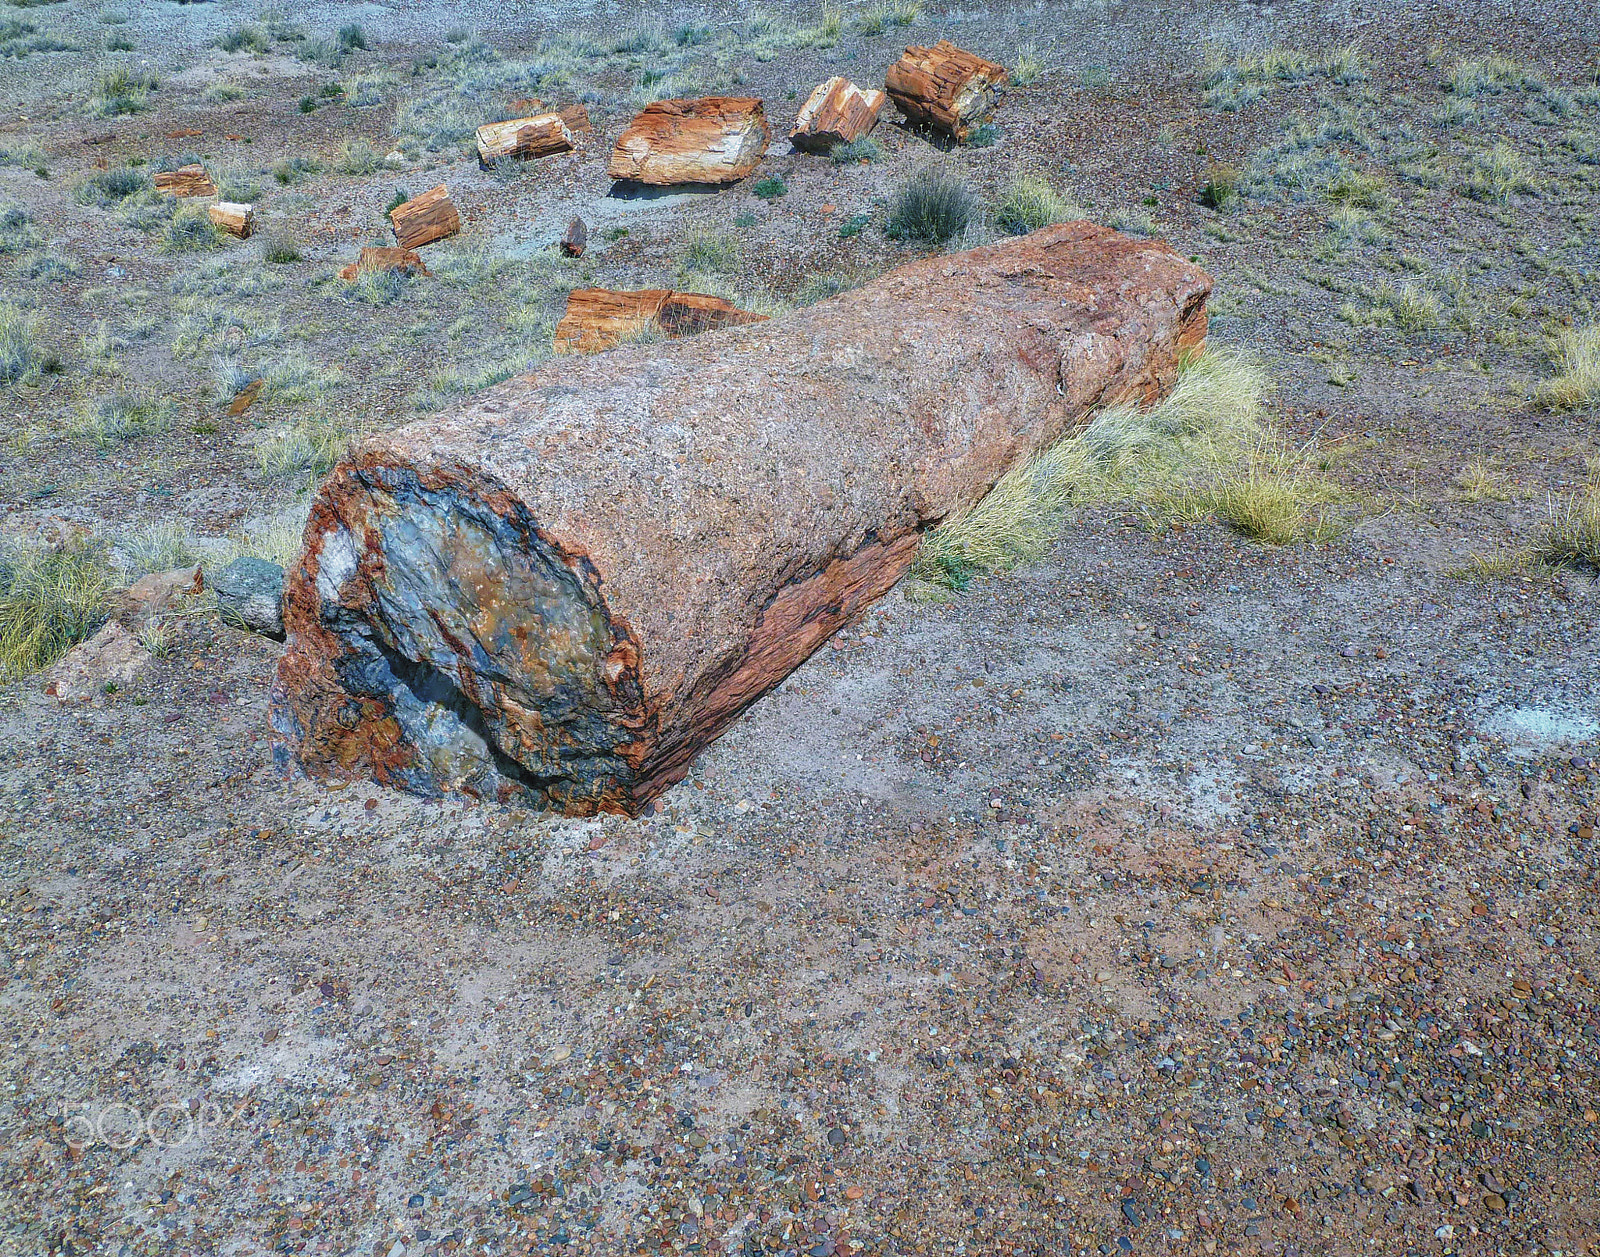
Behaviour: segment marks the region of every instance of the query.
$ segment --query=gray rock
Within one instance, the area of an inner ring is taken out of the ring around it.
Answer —
[[[281,640],[285,637],[281,602],[285,570],[277,564],[261,558],[245,556],[233,560],[212,578],[211,583],[216,594],[220,613],[225,622]]]

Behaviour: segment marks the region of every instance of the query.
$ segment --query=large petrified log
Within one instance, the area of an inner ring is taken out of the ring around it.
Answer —
[[[550,112],[533,116],[486,124],[477,128],[476,141],[480,165],[486,168],[501,158],[528,160],[572,150],[575,146],[574,138],[560,113]]]
[[[157,190],[179,198],[215,197],[219,191],[201,164],[191,164],[172,170],[156,172],[153,178],[153,186]]]
[[[657,185],[737,182],[751,173],[765,154],[771,135],[759,98],[709,97],[691,100],[668,100],[648,104],[619,136],[607,169],[610,179]]]
[[[851,143],[866,136],[876,124],[886,98],[885,93],[876,89],[864,90],[842,76],[835,76],[818,85],[799,112],[790,138],[795,147],[809,152],[827,152],[836,145]]]
[[[961,142],[992,112],[998,86],[1010,77],[1004,67],[964,50],[944,39],[932,47],[909,46],[886,74],[885,89],[911,125],[931,127]]]
[[[417,249],[440,239],[457,234],[461,230],[459,213],[450,198],[446,185],[441,184],[395,207],[389,214],[398,245],[401,249]]]
[[[570,292],[566,312],[554,331],[553,348],[557,353],[588,353],[611,349],[649,329],[673,340],[719,328],[761,321],[769,316],[738,308],[720,297],[704,294],[658,290],[618,291],[591,287]]]
[[[371,777],[418,793],[526,800],[572,812],[637,811],[683,774],[695,753],[903,575],[926,528],[978,501],[1005,471],[1116,402],[1153,402],[1171,385],[1180,356],[1203,343],[1208,276],[1160,242],[1134,240],[1080,221],[970,252],[916,260],[860,288],[776,320],[549,365],[488,390],[455,409],[365,441],[321,485],[283,595],[288,643],[276,677],[271,710],[280,760],[331,778]]]

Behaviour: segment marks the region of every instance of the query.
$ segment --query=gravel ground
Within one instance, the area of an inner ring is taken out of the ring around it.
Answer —
[[[0,1251],[23,1253],[637,1254],[1600,1253],[1600,969],[1596,962],[1600,582],[1581,571],[1477,582],[1450,575],[1470,553],[1524,540],[1600,449],[1593,414],[1560,419],[1528,409],[1524,382],[1544,371],[1539,322],[1591,317],[1599,268],[1591,184],[1566,166],[1555,130],[1499,99],[1475,139],[1505,138],[1535,162],[1546,191],[1489,207],[1397,174],[1439,98],[1428,42],[1515,53],[1569,85],[1592,81],[1598,17],[1591,6],[1201,5],[1134,4],[936,14],[839,49],[876,73],[898,45],[947,33],[987,52],[1040,41],[1052,66],[1036,89],[1007,98],[1000,145],[947,157],[987,192],[1018,170],[1047,170],[1102,214],[1140,205],[1219,277],[1216,337],[1260,352],[1279,383],[1274,415],[1290,441],[1317,438],[1327,473],[1367,509],[1334,540],[1269,550],[1212,524],[1157,528],[1117,507],[1081,512],[1046,559],[937,603],[892,596],[754,707],[647,819],[572,820],[279,779],[266,748],[265,695],[279,647],[197,614],[134,686],[64,709],[28,681],[0,688]],[[398,109],[298,112],[320,74],[284,56],[232,62],[203,45],[254,5],[128,5],[131,41],[172,77],[152,113],[92,123],[78,109],[94,55],[34,53],[1,78],[8,140],[42,143],[54,177],[0,167],[0,186],[84,272],[64,282],[3,281],[58,329],[70,375],[45,397],[6,396],[0,482],[7,532],[181,520],[206,533],[299,501],[302,487],[255,467],[253,418],[217,433],[208,355],[168,352],[179,290],[211,260],[175,257],[68,194],[99,153],[153,156],[191,124],[253,138],[194,140],[234,162],[387,139]],[[890,265],[907,247],[835,230],[933,152],[888,126],[883,161],[852,171],[775,155],[791,193],[619,206],[593,167],[629,112],[615,93],[595,102],[597,147],[503,184],[447,152],[408,163],[404,180],[447,178],[467,210],[469,244],[518,257],[555,237],[576,208],[597,228],[639,223],[585,262],[595,283],[671,282],[684,233],[748,216],[744,267],[791,294],[815,273]],[[332,400],[371,427],[400,421],[441,351],[432,336],[496,294],[438,285],[387,314],[347,306],[316,286],[372,229],[395,175],[268,188],[265,211],[308,243],[285,285],[239,302],[277,311],[307,351],[346,370]],[[1383,138],[1360,158],[1397,192],[1386,245],[1329,255],[1318,206],[1288,199],[1217,216],[1195,204],[1197,181],[1216,158],[1248,167],[1292,118],[1333,119],[1346,108]],[[109,288],[163,329],[123,351],[126,377],[177,395],[198,426],[96,454],[60,429],[89,391],[72,344],[90,318],[128,316]],[[1206,43],[1332,45],[1358,37],[1375,65],[1366,88],[1286,90],[1238,115],[1200,110],[1193,68]],[[406,67],[457,24],[530,45],[541,27],[521,8],[401,4],[318,7],[317,28],[362,21],[376,45],[361,68]],[[1434,330],[1354,329],[1337,311],[1390,275],[1443,286],[1448,272],[1483,296]],[[809,49],[744,67],[775,115],[835,61]],[[72,1],[18,13],[87,40],[101,9]],[[243,66],[265,71],[252,95],[220,112],[199,91]],[[567,5],[536,19],[628,30],[635,12]],[[1454,477],[1473,458],[1493,464],[1504,494],[1468,499]],[[474,324],[446,352],[467,364],[507,348]]]

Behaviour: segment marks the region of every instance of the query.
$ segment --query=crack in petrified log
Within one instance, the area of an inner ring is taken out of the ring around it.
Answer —
[[[859,289],[777,320],[548,364],[447,412],[366,442],[321,487],[284,595],[288,642],[272,698],[279,755],[325,777],[367,776],[423,794],[515,798],[572,812],[636,811],[682,776],[693,756],[741,712],[904,575],[924,529],[975,503],[1007,469],[1079,426],[1094,409],[1130,399],[1149,404],[1170,387],[1180,356],[1203,343],[1208,277],[1160,242],[1133,240],[1078,222],[980,250],[913,262]]]

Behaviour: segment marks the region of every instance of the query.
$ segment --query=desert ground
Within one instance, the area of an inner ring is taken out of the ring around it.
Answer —
[[[1600,764],[1600,15],[1591,3],[1108,3],[683,6],[199,3],[0,4],[0,616],[26,611],[25,575],[70,560],[104,607],[71,633],[87,637],[139,576],[246,555],[291,560],[315,485],[351,439],[434,413],[543,361],[573,287],[690,289],[780,318],[918,256],[1003,240],[1021,204],[1166,240],[1212,274],[1211,353],[1236,368],[1227,438],[1101,464],[1037,530],[982,562],[954,542],[746,712],[648,816],[576,818],[279,773],[265,713],[280,642],[225,623],[206,593],[141,622],[137,668],[74,702],[46,691],[44,661],[8,657],[0,698],[0,1250],[10,1253],[640,1254],[1579,1254],[1600,1252],[1600,849],[1594,837]],[[814,84],[835,73],[875,88],[904,48],[944,38],[1007,66],[1013,77],[978,142],[941,146],[885,111],[868,147],[841,161],[790,151],[788,127]],[[718,191],[614,196],[605,156],[642,103],[712,94],[761,97],[775,138],[754,177]],[[527,98],[585,106],[594,128],[571,153],[480,169],[472,133]],[[423,251],[430,275],[337,277],[363,245],[393,245],[386,209],[444,182],[463,230]],[[152,188],[150,175],[197,160],[258,225],[238,241]],[[907,182],[933,168],[968,190],[963,222],[940,241],[893,230]],[[589,229],[583,257],[555,249],[574,215]]]

